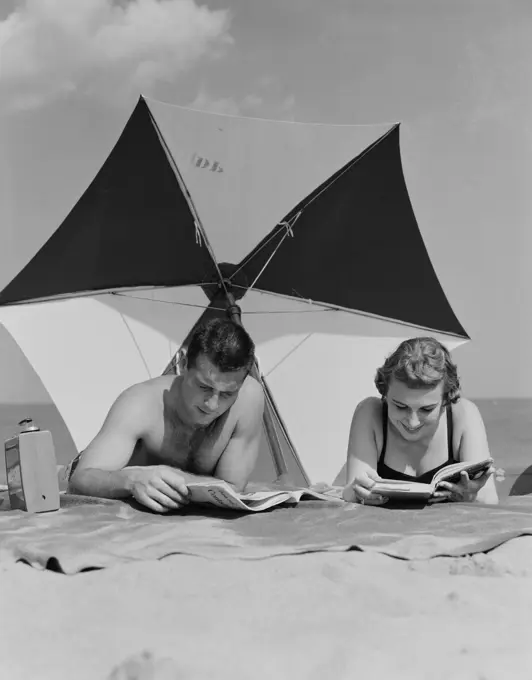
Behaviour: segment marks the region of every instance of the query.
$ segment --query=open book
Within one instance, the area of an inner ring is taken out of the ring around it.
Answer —
[[[430,498],[440,482],[445,481],[453,483],[458,483],[460,479],[460,474],[463,470],[467,471],[470,479],[477,479],[487,472],[493,464],[493,459],[489,458],[479,462],[469,463],[455,463],[445,467],[438,471],[434,476],[431,483],[427,484],[413,481],[401,480],[388,480],[384,479],[373,486],[372,491],[388,498],[400,500],[421,500]]]
[[[296,504],[301,500],[320,500],[344,503],[341,497],[341,489],[329,489],[324,492],[319,492],[308,488],[260,490],[240,493],[222,479],[218,481],[204,481],[192,482],[187,484],[190,494],[191,503],[205,504],[245,512],[260,512],[281,504]]]

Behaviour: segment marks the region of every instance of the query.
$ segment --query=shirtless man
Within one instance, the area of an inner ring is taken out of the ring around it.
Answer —
[[[73,464],[69,484],[69,492],[108,498],[132,497],[153,511],[162,513],[180,508],[188,502],[188,482],[208,478],[223,479],[240,491],[244,489],[258,456],[264,401],[262,387],[249,373],[254,357],[254,344],[242,327],[227,319],[215,319],[196,329],[190,341],[187,353],[180,358],[178,374],[161,376],[133,386],[124,391],[113,404],[99,433]]]

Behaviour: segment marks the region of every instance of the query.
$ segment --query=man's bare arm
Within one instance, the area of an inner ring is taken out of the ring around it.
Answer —
[[[100,431],[83,453],[69,483],[69,492],[109,498],[122,498],[130,495],[130,473],[126,467],[131,457],[137,441],[143,434],[148,412],[146,387],[141,384],[127,389],[117,399],[111,408]]]
[[[214,476],[219,479],[223,479],[234,486],[237,491],[243,491],[255,466],[259,452],[261,433],[261,425],[264,408],[264,395],[262,387],[256,380],[249,379],[242,388],[239,397],[239,411],[237,424],[234,432],[214,471]]]

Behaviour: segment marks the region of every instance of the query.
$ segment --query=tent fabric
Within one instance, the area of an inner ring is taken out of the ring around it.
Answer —
[[[301,502],[295,507],[283,506],[268,512],[249,515],[193,508],[186,513],[158,516],[125,502],[63,496],[61,509],[54,513],[32,515],[19,511],[1,511],[7,503],[4,495],[0,510],[0,562],[23,560],[38,568],[52,568],[71,575],[85,569],[107,567],[131,561],[160,559],[172,554],[187,554],[213,559],[264,559],[275,556],[321,551],[372,550],[402,559],[428,559],[439,556],[459,556],[488,551],[516,537],[532,534],[531,497],[508,499],[501,506],[482,506],[474,504],[451,504],[412,509],[394,509],[310,501]]]
[[[307,126],[201,113],[141,99],[103,167],[58,230],[0,296],[0,304],[120,288],[221,283],[207,244],[211,244],[217,261],[237,263],[243,253],[247,278],[262,290],[312,300],[466,337],[442,290],[421,237],[408,196],[401,165],[398,124],[367,146],[368,135],[377,133],[379,126]],[[276,224],[290,222],[301,212],[289,236],[279,240],[287,229]]]
[[[401,165],[398,126],[316,125],[260,120],[200,112],[141,98],[103,167],[56,232],[0,295],[0,323],[31,365],[63,417],[79,452],[96,434],[117,394],[132,384],[162,374],[203,313],[224,313],[225,305],[217,307],[217,298],[228,285],[241,307],[243,324],[255,342],[262,377],[272,398],[271,411],[291,475],[303,474],[312,482],[332,482],[344,463],[351,416],[359,400],[374,393],[374,370],[402,339],[429,333],[452,349],[468,339],[438,282],[410,204]],[[259,456],[256,481],[272,481],[268,445]],[[408,251],[408,268],[402,264],[400,244]]]
[[[249,118],[202,112],[147,99],[145,101],[171,161],[179,172],[190,196],[218,261],[237,264],[301,202],[334,174],[360,154],[390,129],[390,125],[320,125]]]
[[[216,270],[207,248],[198,241],[194,218],[158,138],[145,105],[140,104],[135,110],[113,150],[96,177],[57,230],[28,264],[0,294],[0,305],[42,298],[133,287],[199,284],[216,278]]]
[[[399,145],[399,126],[375,143],[370,151],[364,153],[339,172],[336,180],[319,188],[286,218],[286,222],[294,221],[290,235],[282,224],[245,259],[242,269],[249,281],[256,281],[255,288],[280,294],[330,304],[453,334],[463,337],[467,335],[448,302],[432,265],[418,227],[403,178]]]

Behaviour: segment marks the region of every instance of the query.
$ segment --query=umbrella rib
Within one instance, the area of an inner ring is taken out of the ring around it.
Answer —
[[[125,293],[114,293],[114,295],[130,299],[140,300],[146,302],[150,302],[202,309],[204,310],[209,309],[217,311],[225,312],[226,308],[220,308],[209,305],[202,305],[177,301],[168,300],[153,298],[148,298],[141,296],[137,296]],[[248,315],[257,314],[309,314],[328,313],[332,310],[325,308],[321,309],[299,310],[271,310],[262,312],[260,311],[250,311],[242,312]],[[246,291],[250,289],[245,288]]]
[[[227,288],[212,247],[210,243],[200,217],[188,188],[185,183],[178,166],[164,137],[149,107],[147,107],[149,112],[150,118],[154,127],[173,169],[179,185],[188,204],[194,219],[196,229],[200,234],[204,241],[219,278],[220,283],[227,295]]]
[[[3,303],[5,307],[25,305],[28,304],[37,304],[49,302],[57,302],[87,297],[97,297],[105,295],[125,295],[124,291],[146,291],[166,289],[173,286],[161,285],[141,286],[96,289],[44,296],[39,298],[33,298],[12,302]],[[182,288],[197,286],[217,285],[216,283],[210,282],[198,282],[194,284],[188,284],[173,287],[184,287]]]
[[[278,231],[275,227],[266,238],[256,247],[255,256],[264,248],[278,235]],[[229,278],[231,280],[240,272],[247,262],[249,260],[245,259],[238,266]],[[281,226],[281,223],[277,223],[276,227]]]
[[[119,312],[122,320],[125,325],[130,336],[135,346],[148,375],[148,378],[151,379],[152,377],[147,361],[133,332],[123,313]]]
[[[382,316],[361,310],[352,309],[320,301],[317,301],[300,297],[294,297],[271,291],[260,289],[255,289],[255,292],[296,302],[305,303],[311,306],[319,306],[323,308],[319,312],[328,312],[345,313],[353,315],[360,316],[390,323],[394,323],[405,327],[414,328],[425,331],[434,332],[463,340],[468,340],[469,338],[451,332],[425,326],[395,318]],[[289,310],[285,313],[302,313],[304,310]],[[240,288],[244,290],[248,290],[246,287],[235,285],[234,288]],[[255,312],[244,312],[244,314],[251,314]]]
[[[196,308],[205,310],[208,309],[225,312],[227,310],[224,308],[220,308],[214,307],[210,305],[204,305],[175,301],[151,298],[141,297],[143,296],[137,296],[125,293],[115,293],[116,296],[124,297],[129,299],[133,299],[140,300],[146,302],[152,302],[172,305],[179,306]]]
[[[271,368],[270,368],[268,372],[265,376],[265,378],[269,377],[275,370],[295,352],[312,336],[312,333],[308,333],[305,337],[300,340],[295,346],[291,348],[289,352],[285,355]]]
[[[291,221],[289,221],[279,224],[286,227],[285,233],[265,263],[257,275],[254,280],[248,288],[248,291],[253,289],[258,280],[286,238],[290,234],[292,237],[293,235],[292,229],[301,214],[301,210]]]
[[[396,125],[398,121],[382,121],[375,123],[325,123],[310,121],[285,120],[276,118],[274,119],[256,116],[243,116],[229,113],[209,111],[204,109],[181,105],[155,99],[144,94],[141,94],[142,99],[160,104],[168,108],[180,109],[184,111],[203,114],[210,116],[222,118],[229,118],[248,121],[258,121],[283,125],[300,126],[311,127],[309,126],[320,127],[349,128],[355,128],[372,127],[390,125]]]

